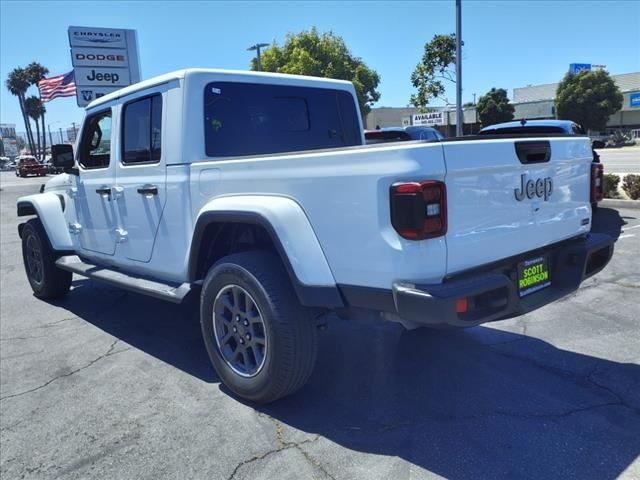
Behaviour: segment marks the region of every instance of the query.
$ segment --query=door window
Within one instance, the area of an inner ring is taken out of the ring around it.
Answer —
[[[89,116],[85,122],[80,148],[79,161],[81,166],[86,169],[105,168],[109,166],[110,159],[111,125],[111,111],[109,110]]]
[[[157,163],[161,156],[161,133],[162,99],[160,95],[156,95],[129,103],[124,106],[122,131],[123,139],[123,149],[122,160],[124,164]]]

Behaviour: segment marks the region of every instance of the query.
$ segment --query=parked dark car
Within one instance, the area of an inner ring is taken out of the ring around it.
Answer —
[[[478,135],[511,134],[562,134],[587,135],[583,127],[573,121],[565,120],[519,120],[491,125],[483,128],[479,131]]]
[[[410,126],[406,127],[393,127],[371,130],[365,130],[365,138],[367,144],[417,140],[438,141],[444,138],[441,133],[432,127],[420,126]]]
[[[586,132],[582,126],[572,121],[566,120],[520,120],[492,125],[482,128],[477,135],[550,135],[557,134],[586,136]],[[594,210],[599,202],[604,198],[604,173],[600,158],[595,149],[604,148],[605,144],[599,140],[592,141],[592,150],[593,156],[591,172],[591,203]]]

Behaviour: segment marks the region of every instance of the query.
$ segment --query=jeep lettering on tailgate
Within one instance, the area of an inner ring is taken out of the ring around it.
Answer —
[[[517,201],[522,201],[525,197],[531,199],[535,196],[542,198],[547,201],[553,190],[553,181],[550,177],[540,178],[534,181],[533,179],[526,180],[526,174],[521,174],[521,185],[519,189],[518,188],[514,189],[515,197]]]

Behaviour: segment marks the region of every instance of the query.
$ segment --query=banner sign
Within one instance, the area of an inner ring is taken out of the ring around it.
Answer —
[[[120,88],[140,81],[140,74],[136,32],[132,30],[105,28],[69,26],[68,31],[72,62],[74,68],[77,103],[79,107],[84,107],[97,98]]]
[[[421,114],[413,114],[413,125],[444,125],[444,112],[440,111],[441,112],[433,112]]]

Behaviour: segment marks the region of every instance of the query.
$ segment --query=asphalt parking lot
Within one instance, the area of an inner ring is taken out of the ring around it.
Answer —
[[[64,300],[48,303],[33,298],[23,270],[15,207],[16,197],[36,192],[43,179],[20,179],[5,173],[1,174],[0,305],[0,476],[4,479],[36,478],[317,479],[525,478],[604,479],[640,477],[640,210],[599,209],[594,226],[619,236],[613,260],[603,272],[588,280],[576,294],[523,317],[461,331],[404,331],[399,325],[368,319],[348,321],[330,317],[328,331],[321,336],[318,363],[309,384],[298,393],[274,405],[256,408],[233,399],[216,378],[201,340],[196,308],[169,304],[75,277],[73,290]]]

